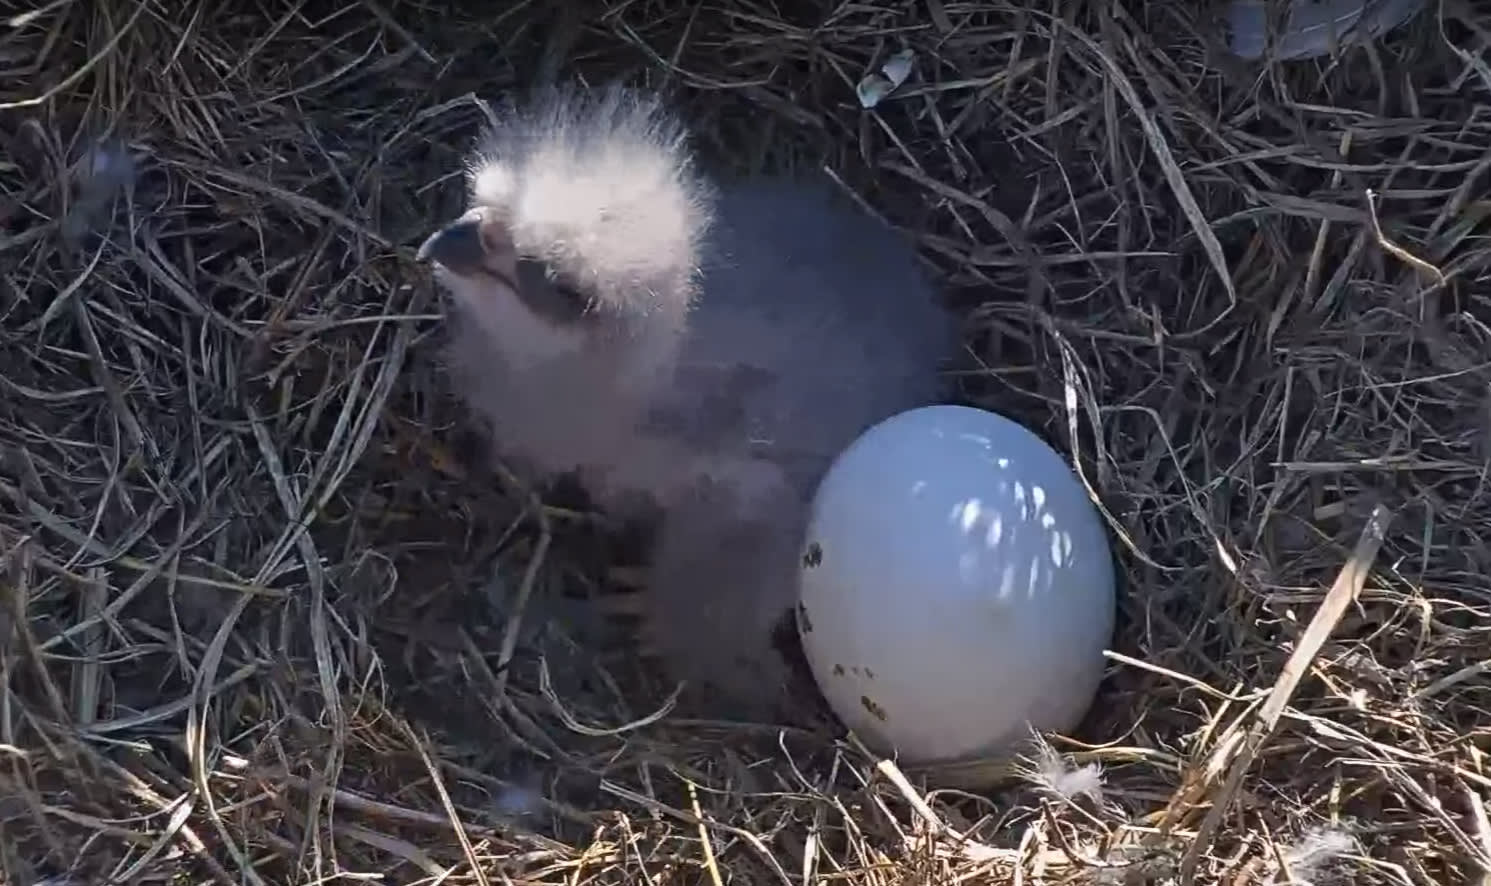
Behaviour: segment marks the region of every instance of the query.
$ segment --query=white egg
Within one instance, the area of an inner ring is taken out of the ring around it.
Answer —
[[[903,412],[867,430],[836,458],[815,494],[801,562],[798,628],[814,676],[838,717],[872,748],[912,763],[935,763],[1009,751],[1033,729],[1066,731],[1076,726],[1097,693],[1115,617],[1115,575],[1109,543],[1099,514],[1067,462],[1031,431],[998,414],[961,406],[934,406]]]

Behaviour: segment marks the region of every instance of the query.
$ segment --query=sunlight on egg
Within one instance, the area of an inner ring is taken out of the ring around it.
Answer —
[[[1115,618],[1115,577],[1109,544],[1100,515],[1066,460],[1028,429],[997,414],[963,406],[934,406],[903,412],[869,429],[838,456],[816,491],[802,557],[798,628],[812,672],[834,712],[872,748],[920,764],[1000,753],[1029,734],[1029,729],[1066,731],[1076,726],[1096,695]]]

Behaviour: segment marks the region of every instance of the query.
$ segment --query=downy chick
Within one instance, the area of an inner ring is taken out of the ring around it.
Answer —
[[[643,444],[635,431],[660,390],[671,383],[671,375],[698,289],[700,256],[712,219],[712,191],[694,169],[682,128],[651,99],[615,88],[594,94],[555,90],[526,110],[515,109],[487,132],[468,166],[470,210],[422,244],[418,258],[433,261],[437,280],[452,296],[450,360],[453,377],[471,408],[493,426],[495,447],[534,481],[577,470],[588,489],[601,503],[614,506],[653,484],[627,467],[674,461],[672,474],[682,472],[672,455],[634,453]]]
[[[498,447],[550,472],[578,468],[593,494],[610,506],[636,498],[661,509],[644,612],[650,643],[677,676],[701,687],[721,715],[774,716],[791,697],[792,669],[775,641],[795,602],[795,577],[810,496],[833,457],[871,424],[939,397],[938,365],[956,347],[955,329],[917,265],[915,253],[895,232],[851,206],[820,180],[748,179],[716,187],[696,172],[680,127],[654,99],[614,89],[592,99],[556,93],[537,112],[509,117],[490,137],[471,170],[473,209],[421,247],[455,300],[455,354],[467,400],[493,422]]]

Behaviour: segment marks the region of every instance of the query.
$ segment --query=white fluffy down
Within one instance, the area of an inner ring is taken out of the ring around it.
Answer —
[[[620,311],[672,310],[692,300],[699,253],[711,224],[711,190],[694,169],[684,129],[650,96],[615,87],[591,93],[555,89],[528,110],[513,111],[488,131],[469,171],[472,203],[499,208],[508,216],[518,253],[544,261],[592,290],[599,301]]]

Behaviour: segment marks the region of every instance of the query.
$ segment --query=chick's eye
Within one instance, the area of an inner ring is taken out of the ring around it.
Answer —
[[[581,286],[569,277],[557,272],[552,269],[548,269],[546,275],[550,287],[556,297],[565,301],[582,313],[588,313],[594,306],[594,300],[593,293]]]
[[[518,274],[520,282],[518,296],[530,310],[552,323],[561,324],[573,324],[580,321],[590,311],[593,301],[591,294],[564,275],[557,273],[543,262],[526,259],[519,262]]]
[[[559,277],[555,277],[550,279],[550,284],[557,295],[570,301],[582,308],[588,308],[591,300],[578,286],[567,280]]]

